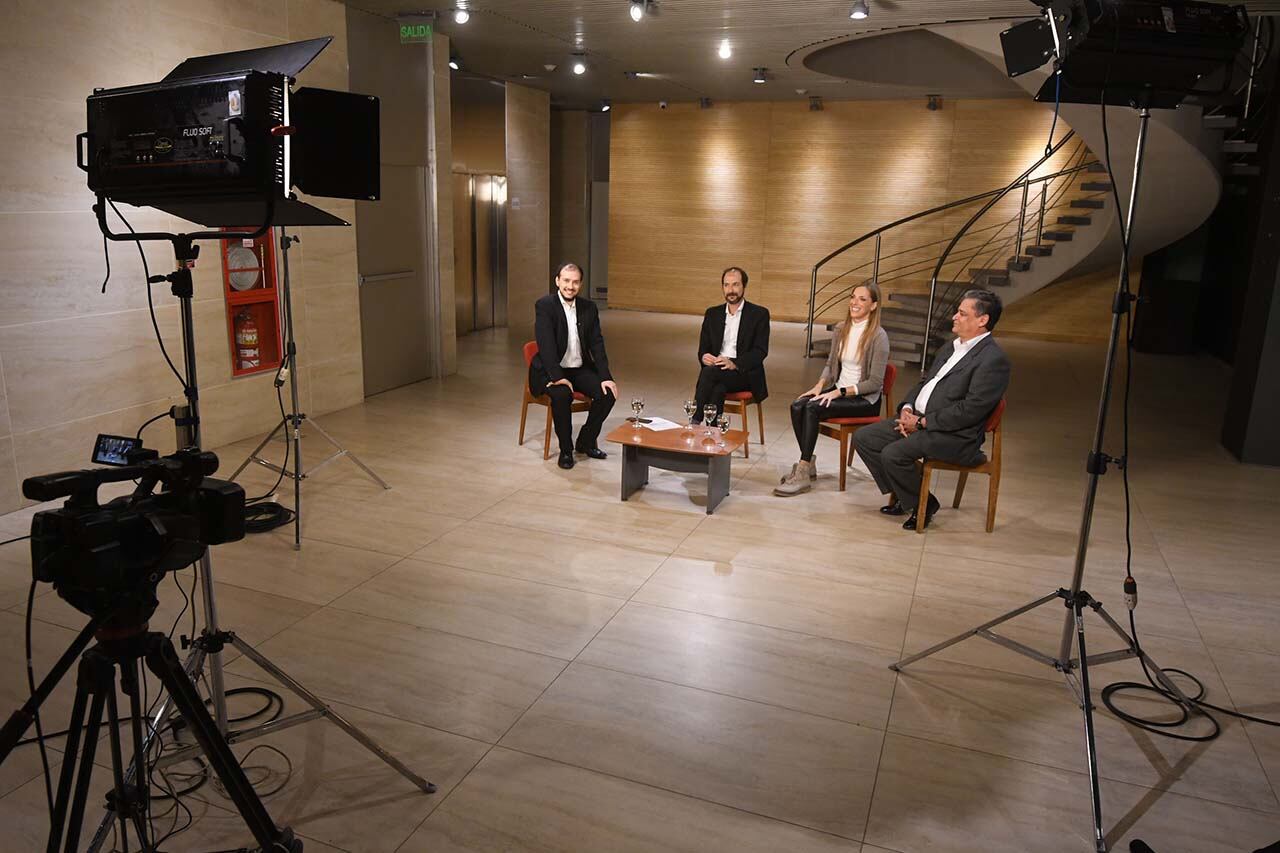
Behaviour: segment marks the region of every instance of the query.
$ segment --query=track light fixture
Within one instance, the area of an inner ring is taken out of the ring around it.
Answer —
[[[700,97],[698,103],[700,109],[710,109],[713,104],[712,99],[708,97]]]
[[[585,61],[585,55],[581,54],[573,54],[571,68],[574,75],[583,75],[587,70],[587,65]]]
[[[600,111],[606,113],[611,110],[611,103],[609,99],[603,99],[601,104]]]
[[[754,69],[753,83],[762,84],[766,82],[766,76],[767,68],[763,67],[758,67]]]
[[[814,95],[816,96],[809,96],[809,111],[823,111],[824,107],[822,97]]]
[[[643,18],[645,14],[645,4],[644,0],[630,0],[629,7],[629,12],[631,19],[635,22],[640,22]]]
[[[461,64],[460,60],[456,54],[450,56],[448,63],[449,68],[455,71],[461,71]]]
[[[852,20],[862,20],[869,17],[869,8],[867,0],[855,0],[849,15]]]
[[[453,16],[454,22],[460,25],[465,24],[469,21],[470,17],[469,11],[466,8],[460,7],[454,10]]]
[[[726,37],[721,43],[718,52],[719,57],[726,60],[732,57],[732,49],[729,41]]]

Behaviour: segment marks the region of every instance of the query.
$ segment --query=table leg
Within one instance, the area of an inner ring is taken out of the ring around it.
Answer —
[[[706,513],[710,516],[723,498],[729,494],[730,474],[730,459],[729,455],[710,457],[708,461],[708,496]]]
[[[624,445],[621,478],[621,500],[626,501],[630,495],[647,483],[648,479],[648,466],[640,461],[639,454],[639,448],[629,445]]]

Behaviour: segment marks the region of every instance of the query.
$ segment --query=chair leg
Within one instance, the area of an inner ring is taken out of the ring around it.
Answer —
[[[846,483],[847,465],[843,463],[847,457],[850,433],[841,428],[840,437],[840,459],[841,461],[838,480],[838,491],[843,492],[846,490]]]
[[[760,438],[760,442],[763,446],[765,443],[765,434],[762,403],[756,402],[757,407]]]
[[[990,477],[986,527],[986,532],[991,533],[993,530],[998,496],[999,484],[999,472],[998,468]]]
[[[927,517],[927,501],[930,490],[931,480],[933,472],[928,462],[925,462],[922,473],[922,481],[917,510],[917,521],[916,532],[922,535],[925,531],[925,521]]]
[[[749,459],[750,450],[749,449],[750,444],[749,423],[749,414],[747,405],[745,403],[741,405],[739,412],[742,418],[743,430],[745,434],[745,440],[743,445],[744,455],[744,459]]]
[[[953,501],[953,508],[959,508],[961,504],[961,500],[967,483],[968,472],[963,471],[959,473],[957,485]]]
[[[519,430],[518,445],[522,445],[524,439],[527,413],[529,404],[528,400],[524,400],[522,403],[522,407]]]
[[[550,406],[546,406],[546,421],[544,433],[544,461],[550,458],[550,447],[552,428],[552,412]]]

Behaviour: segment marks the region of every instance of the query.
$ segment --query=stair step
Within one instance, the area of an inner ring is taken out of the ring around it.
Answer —
[[[1202,120],[1202,126],[1207,129],[1226,130],[1231,130],[1236,128],[1239,124],[1238,118],[1234,116],[1224,115],[1217,115],[1213,116],[1205,116]]]
[[[1222,152],[1228,154],[1249,154],[1258,152],[1258,144],[1255,142],[1251,142],[1235,140],[1227,140],[1222,143]]]
[[[1086,167],[1085,172],[1090,173],[1106,173],[1107,170],[1105,164],[1101,162],[1095,162]]]
[[[1247,177],[1258,176],[1261,172],[1260,166],[1253,164],[1233,163],[1228,165],[1228,173],[1233,176]]]
[[[1108,181],[1085,181],[1080,186],[1080,190],[1088,192],[1103,192],[1112,190],[1112,184]]]
[[[1033,257],[1046,257],[1051,256],[1054,248],[1052,244],[1040,244],[1029,246],[1025,248],[1027,254]]]
[[[1007,265],[1010,272],[1025,272],[1031,268],[1033,259],[1032,257],[1023,255],[1009,258]]]
[[[882,317],[881,324],[887,331],[918,335],[924,331],[925,322],[923,313],[918,314],[901,311],[886,311]],[[898,314],[906,315],[899,318]]]
[[[1105,201],[1097,198],[1082,198],[1080,199],[1073,199],[1070,203],[1070,208],[1082,209],[1103,209],[1105,206]]]
[[[1061,215],[1057,217],[1056,224],[1067,225],[1087,226],[1092,223],[1091,217],[1087,215],[1081,215],[1074,214],[1070,215]]]
[[[1069,230],[1046,230],[1042,232],[1042,238],[1058,242],[1072,241],[1074,232]]]
[[[989,269],[969,269],[969,273],[972,283],[987,286],[1007,286],[1011,283],[1008,269]]]

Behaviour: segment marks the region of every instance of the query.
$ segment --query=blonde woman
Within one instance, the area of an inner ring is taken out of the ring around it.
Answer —
[[[848,317],[835,330],[829,358],[817,383],[792,403],[791,412],[793,427],[800,450],[800,459],[774,490],[775,495],[790,496],[809,491],[817,475],[813,456],[819,433],[819,422],[832,418],[873,416],[878,414],[884,374],[890,351],[888,336],[881,325],[879,311],[880,291],[876,283],[858,285],[851,294],[848,305]]]

